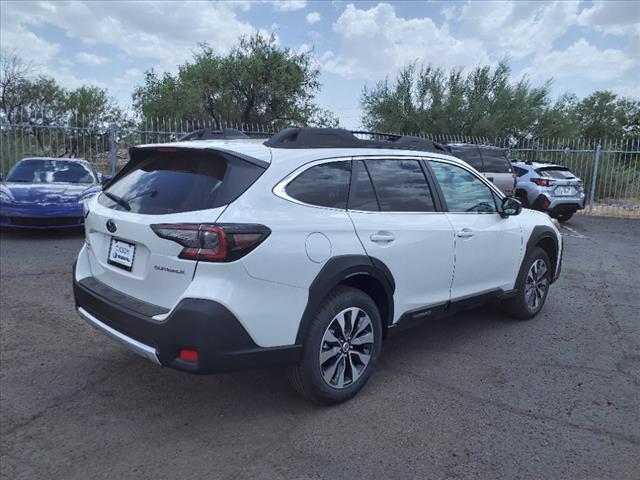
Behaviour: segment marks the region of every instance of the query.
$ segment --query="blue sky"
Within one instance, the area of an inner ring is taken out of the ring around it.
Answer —
[[[495,64],[502,58],[510,58],[514,81],[526,74],[534,86],[553,76],[554,96],[570,90],[581,97],[597,89],[611,89],[622,95],[640,98],[640,2],[629,1],[487,2],[404,1],[400,2],[288,1],[171,2],[92,1],[88,2],[2,1],[0,5],[1,47],[16,51],[42,73],[52,76],[71,89],[85,83],[106,87],[123,107],[129,104],[133,88],[142,81],[144,71],[150,69],[175,72],[178,65],[190,59],[199,42],[205,41],[221,53],[228,52],[240,36],[258,31],[275,33],[280,45],[295,50],[312,50],[321,71],[322,88],[316,98],[319,103],[337,114],[343,126],[354,128],[360,125],[359,99],[362,88],[388,76],[392,78],[401,67],[412,61],[428,63],[447,69],[458,67],[472,68],[480,64]]]

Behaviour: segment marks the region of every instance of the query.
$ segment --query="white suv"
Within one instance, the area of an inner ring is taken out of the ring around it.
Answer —
[[[385,140],[362,139],[343,129],[296,128],[284,130],[267,140],[196,140],[132,147],[130,161],[97,197],[90,199],[85,206],[86,241],[74,267],[74,290],[77,309],[87,322],[160,365],[198,374],[288,364],[293,386],[305,396],[322,403],[336,403],[352,397],[364,385],[375,366],[383,339],[394,331],[492,300],[500,301],[511,315],[522,319],[534,317],[543,306],[551,283],[560,275],[562,238],[547,214],[521,209],[518,201],[504,196],[495,186],[467,164],[451,156],[440,145],[414,137],[391,137]]]

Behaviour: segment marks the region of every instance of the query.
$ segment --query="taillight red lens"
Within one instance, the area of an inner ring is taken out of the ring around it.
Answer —
[[[159,237],[176,242],[184,247],[178,258],[193,260],[217,262],[226,262],[235,260],[247,254],[261,243],[272,231],[263,225],[247,224],[222,224],[218,225],[202,224],[156,224],[150,226]]]
[[[555,184],[555,181],[550,179],[540,178],[532,178],[529,180],[539,186],[543,186],[547,187],[551,186]]]

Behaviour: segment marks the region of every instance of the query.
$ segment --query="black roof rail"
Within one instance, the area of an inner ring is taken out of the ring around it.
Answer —
[[[203,140],[218,139],[248,139],[250,137],[240,130],[229,128],[224,128],[226,129],[218,130],[202,129],[191,132],[182,137],[177,141]]]
[[[324,128],[296,127],[282,130],[271,137],[265,142],[266,147],[296,149],[305,148],[380,148],[425,151],[448,154],[449,152],[445,146],[425,138],[398,134],[362,131],[351,131],[339,128]],[[366,135],[373,138],[363,139],[355,135]]]

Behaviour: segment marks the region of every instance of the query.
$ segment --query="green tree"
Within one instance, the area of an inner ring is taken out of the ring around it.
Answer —
[[[361,98],[363,113],[362,123],[369,129],[388,131],[423,132],[494,137],[500,135],[524,136],[535,133],[542,115],[548,108],[550,103],[549,94],[551,81],[545,82],[541,87],[533,88],[525,77],[515,83],[509,82],[510,68],[504,60],[493,69],[488,66],[477,67],[465,75],[461,69],[454,69],[447,74],[444,70],[427,65],[418,68],[416,64],[411,64],[399,72],[394,83],[386,79],[370,89],[365,86]]]
[[[70,126],[85,125],[94,125],[120,121],[123,117],[123,113],[112,98],[108,94],[107,90],[93,86],[82,86],[66,93],[64,109],[70,116],[69,121]]]
[[[586,137],[602,139],[607,138],[617,138],[640,133],[640,101],[627,98],[622,98],[610,91],[596,91],[576,104],[575,115],[581,134]]]
[[[193,61],[180,66],[177,75],[165,74],[160,78],[154,71],[147,72],[143,84],[136,88],[133,95],[133,105],[137,112],[148,118],[166,117],[186,120],[205,119],[249,124],[254,123],[263,124],[275,122],[290,124],[332,125],[337,123],[332,114],[319,108],[314,102],[314,97],[320,86],[318,79],[319,73],[310,53],[295,53],[287,48],[278,48],[274,36],[266,37],[260,34],[241,39],[228,55],[218,55],[205,43],[200,45],[200,49],[194,56]]]

